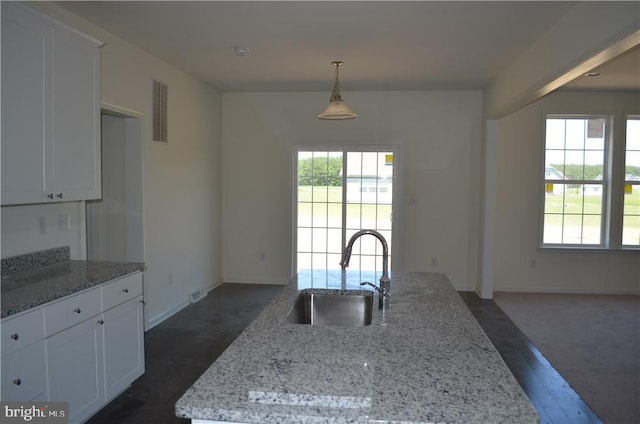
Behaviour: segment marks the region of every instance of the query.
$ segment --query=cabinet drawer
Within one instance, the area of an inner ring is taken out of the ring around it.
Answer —
[[[100,289],[96,288],[73,296],[66,297],[62,300],[47,306],[44,308],[45,324],[45,336],[49,336],[83,321],[101,312],[101,294]]]
[[[1,347],[2,357],[25,347],[43,338],[44,333],[43,313],[41,307],[32,311],[17,316],[2,320],[1,325]]]
[[[2,380],[1,384],[2,396],[2,401],[30,401],[42,395],[46,390],[45,357],[44,343],[41,339],[40,341],[21,350],[13,353],[2,358],[1,368],[2,372]]]
[[[106,284],[102,287],[103,303],[103,310],[105,311],[111,309],[111,308],[127,301],[141,295],[142,293],[142,273],[138,272],[124,277],[115,281]]]

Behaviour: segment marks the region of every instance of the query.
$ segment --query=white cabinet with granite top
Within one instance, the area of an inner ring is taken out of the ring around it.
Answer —
[[[12,2],[2,2],[2,123],[2,194],[1,199],[2,205],[41,203],[101,198],[100,137],[100,42],[38,13],[29,7]]]
[[[48,400],[69,402],[69,423],[82,423],[125,389],[137,378],[144,373],[144,330],[142,273],[137,271],[10,316],[1,320],[2,348],[2,401]]]
[[[81,422],[89,417],[126,388],[137,378],[144,373],[144,351],[142,301],[142,273],[134,273],[58,301],[44,307],[47,334],[56,333],[45,339],[48,375],[47,382],[49,401],[69,401],[71,423]],[[85,318],[79,318],[85,313]]]

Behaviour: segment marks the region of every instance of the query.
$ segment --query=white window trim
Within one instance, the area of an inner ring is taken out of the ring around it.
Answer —
[[[564,111],[552,110],[542,110],[541,123],[542,130],[540,175],[539,182],[539,204],[538,251],[560,251],[567,252],[572,251],[609,252],[614,251],[636,253],[640,250],[640,246],[622,245],[623,193],[624,187],[624,158],[626,142],[626,117],[639,115],[639,111],[617,110],[599,110],[595,106],[588,111],[575,111],[568,113]],[[597,245],[559,244],[544,243],[545,177],[546,155],[546,122],[549,117],[607,118],[607,122],[609,126],[605,149],[605,172],[609,172],[608,181],[603,189],[605,193],[603,199],[603,226],[601,230],[603,234],[601,244]]]
[[[296,145],[292,147],[290,162],[290,186],[292,193],[291,216],[292,214],[292,238],[291,243],[293,259],[291,265],[291,274],[294,278],[297,273],[297,229],[298,225],[296,209],[298,201],[297,190],[295,190],[297,177],[297,160],[299,152],[314,151],[341,152],[345,154],[350,151],[360,151],[364,152],[383,151],[391,151],[394,155],[394,175],[392,199],[394,216],[403,216],[402,201],[404,195],[403,184],[403,171],[400,145],[396,144],[383,144],[377,145],[373,144],[357,145],[347,144],[349,145]],[[394,252],[391,256],[390,269],[398,271],[400,268],[399,258],[401,254],[401,238],[399,224],[399,220],[392,218],[392,238],[391,242]],[[346,245],[347,240],[342,240],[342,246]],[[346,189],[343,195],[346,196]]]

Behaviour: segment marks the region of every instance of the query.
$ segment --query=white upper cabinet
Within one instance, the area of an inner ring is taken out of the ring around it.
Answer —
[[[2,1],[2,130],[1,135],[2,205],[95,199],[101,197],[100,141],[100,61],[99,42],[72,29],[54,22],[29,8]]]

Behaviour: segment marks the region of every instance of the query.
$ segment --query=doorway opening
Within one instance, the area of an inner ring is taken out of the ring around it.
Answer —
[[[87,259],[97,261],[144,262],[143,187],[142,149],[143,131],[143,120],[141,114],[116,107],[117,106],[103,106],[101,117],[102,195],[101,199],[86,202],[87,235]]]

